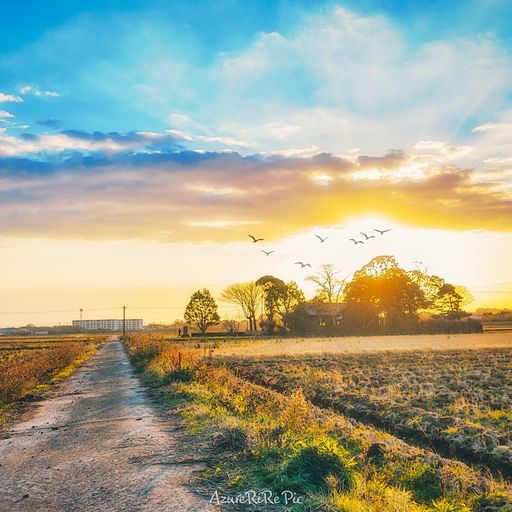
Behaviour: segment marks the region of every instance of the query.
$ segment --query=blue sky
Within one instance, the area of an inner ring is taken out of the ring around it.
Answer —
[[[281,62],[258,78],[247,81],[234,72],[228,73],[221,63],[251,54],[268,34],[275,33],[291,41],[305,28],[313,29],[332,18],[333,9],[340,5],[362,17],[379,21],[379,30],[391,32],[382,36],[382,44],[390,37],[399,39],[400,49],[391,44],[388,51],[403,60],[416,59],[426,45],[441,42],[460,48],[460,60],[466,56],[462,46],[485,39],[491,53],[510,53],[512,4],[501,0],[459,1],[388,1],[366,0],[355,2],[248,1],[240,2],[229,0],[211,2],[113,1],[52,1],[4,2],[0,24],[0,91],[17,91],[27,85],[46,91],[59,92],[59,98],[26,96],[24,102],[13,106],[9,112],[16,115],[22,125],[29,124],[32,132],[43,132],[40,122],[55,121],[54,127],[95,131],[161,130],[180,127],[169,119],[173,112],[190,117],[203,135],[221,135],[221,127],[246,123],[246,118],[256,119],[262,110],[261,99],[272,109],[272,102],[288,105],[288,110],[315,106],[340,107],[355,114],[388,116],[407,112],[407,102],[416,102],[421,94],[429,94],[419,87],[401,104],[386,94],[380,104],[363,105],[348,94],[346,99],[321,96],[319,90],[326,79],[325,74],[312,72],[310,62],[301,62],[299,52],[292,53],[296,62]],[[442,126],[446,134],[462,136],[483,119],[481,110],[474,110],[460,126]],[[486,115],[497,114],[510,94],[509,88],[496,88],[496,104],[486,106]],[[382,59],[382,55],[369,54],[363,49],[354,58]],[[229,93],[238,97],[242,105],[229,105]],[[410,141],[396,140],[396,146]],[[262,124],[270,118],[262,115]],[[360,86],[357,81],[348,87]],[[468,48],[467,58],[473,58]]]

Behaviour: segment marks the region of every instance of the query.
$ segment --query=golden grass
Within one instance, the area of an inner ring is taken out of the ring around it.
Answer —
[[[279,489],[283,486],[294,485],[304,490],[308,484],[310,505],[296,510],[315,510],[359,512],[482,512],[479,502],[495,504],[502,500],[511,505],[510,491],[506,485],[458,462],[439,458],[436,454],[404,443],[384,432],[352,422],[342,415],[312,405],[303,389],[296,388],[289,393],[280,393],[247,380],[236,372],[236,365],[213,366],[209,358],[196,360],[197,350],[191,350],[190,359],[195,379],[190,381],[165,379],[176,367],[176,354],[188,351],[181,343],[173,347],[168,341],[158,341],[157,337],[147,338],[136,337],[126,343],[132,359],[139,368],[160,377],[154,382],[166,387],[168,404],[172,407],[178,407],[191,430],[213,439],[214,451],[210,468],[202,475],[203,481],[232,491],[263,488]],[[315,462],[315,472],[320,471],[324,452],[329,454],[329,469],[336,453],[344,463],[345,469],[336,474],[327,475],[324,483],[315,483],[306,463],[311,455]],[[340,483],[344,475],[352,482],[350,486]],[[267,342],[252,341],[261,348]],[[261,372],[268,370],[263,366]]]
[[[354,353],[382,351],[478,349],[489,348],[512,348],[512,332],[496,332],[494,333],[486,333],[439,335],[415,335],[357,336],[318,338],[290,338],[260,339],[254,338],[243,340],[219,342],[214,351],[214,355],[259,356],[290,356],[295,354]]]
[[[38,394],[46,390],[48,382],[60,380],[68,376],[96,350],[97,345],[93,343],[80,343],[72,341],[58,343],[50,347],[46,346],[40,349],[3,350],[0,359],[0,406],[5,406],[23,397],[29,393]]]

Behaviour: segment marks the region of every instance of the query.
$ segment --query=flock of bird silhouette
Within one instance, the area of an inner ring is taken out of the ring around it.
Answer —
[[[353,245],[364,244],[377,236],[372,234],[369,235],[363,232],[359,233],[364,236],[366,240],[357,240],[354,238],[350,238],[349,241],[351,241],[355,244]],[[380,234],[382,236],[393,229],[379,229],[373,228],[373,231]],[[300,265],[301,268],[310,267],[311,269],[311,264],[302,262],[303,261],[298,261],[293,264]],[[248,236],[252,239],[252,243],[257,243],[265,240],[263,238],[257,238],[250,234]],[[322,237],[316,233],[314,236],[317,237],[320,243],[324,243],[329,237]],[[275,250],[269,250],[269,251],[261,249],[262,252],[267,256],[275,252]]]

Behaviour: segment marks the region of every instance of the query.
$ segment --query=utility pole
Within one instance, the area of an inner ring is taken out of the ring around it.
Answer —
[[[125,340],[126,334],[126,306],[123,306],[123,340]]]
[[[83,309],[84,308],[80,308],[80,319],[82,322]]]

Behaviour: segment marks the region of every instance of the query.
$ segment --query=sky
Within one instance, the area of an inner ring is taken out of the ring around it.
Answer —
[[[512,83],[512,4],[506,0],[440,1],[218,1],[98,0],[68,2],[27,0],[0,4],[0,266],[2,270],[0,325],[69,323],[82,307],[86,318],[119,316],[120,306],[127,304],[131,316],[167,323],[180,317],[193,290],[207,286],[217,298],[225,285],[270,274],[297,282],[312,297],[314,290],[305,278],[311,271],[293,265],[298,259],[310,262],[314,271],[321,263],[333,263],[345,277],[375,256],[390,253],[408,270],[419,266],[469,288],[475,299],[471,307],[512,307]],[[356,246],[349,239],[363,237],[361,231],[377,237]],[[220,304],[224,316],[236,315],[231,306]],[[266,239],[253,245],[247,234]],[[393,229],[382,237],[373,229]],[[330,237],[322,245],[314,234]],[[268,257],[260,249],[276,251]]]

